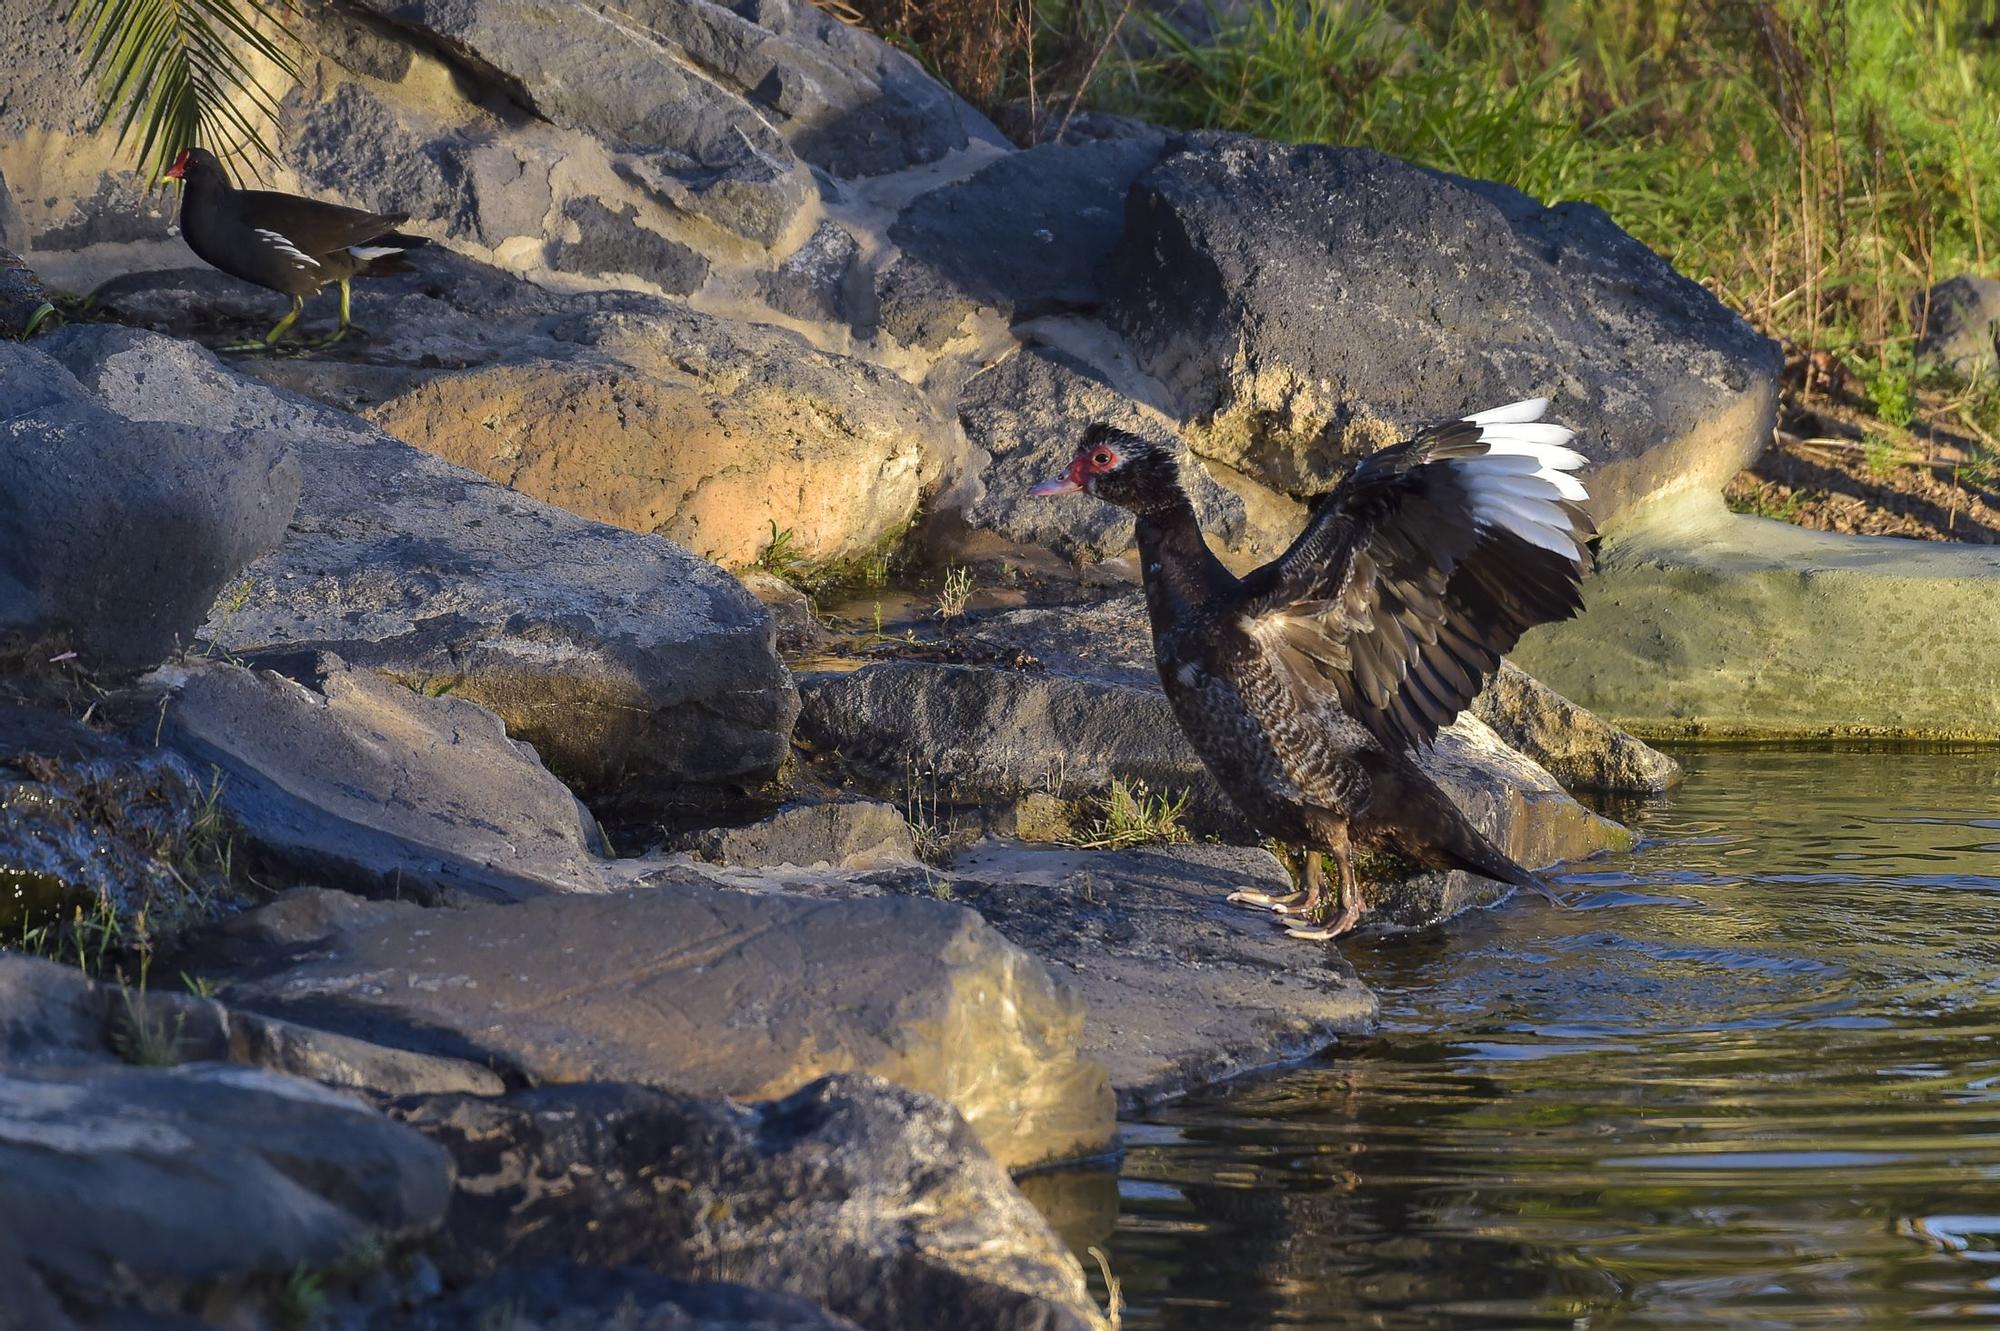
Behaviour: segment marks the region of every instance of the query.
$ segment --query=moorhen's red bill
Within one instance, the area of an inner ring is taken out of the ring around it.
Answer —
[[[1065,475],[1032,490],[1041,495],[1088,493],[1134,512],[1157,668],[1176,717],[1220,785],[1261,833],[1305,851],[1304,888],[1284,899],[1244,890],[1230,899],[1278,911],[1295,937],[1330,938],[1354,927],[1363,910],[1351,847],[1386,850],[1428,868],[1459,869],[1554,896],[1536,877],[1486,840],[1410,756],[1457,716],[1528,627],[1576,614],[1594,526],[1579,505],[1588,497],[1573,472],[1587,460],[1569,447],[1573,431],[1541,420],[1547,401],[1536,398],[1443,424],[1365,458],[1317,505],[1303,532],[1282,556],[1239,580],[1216,559],[1203,539],[1171,450],[1102,423],[1091,425]],[[1320,924],[1324,869],[1316,851],[1332,855],[1340,874],[1339,912]]]
[[[199,258],[220,271],[293,298],[291,310],[258,342],[239,345],[236,349],[274,346],[300,315],[305,298],[334,282],[340,289],[339,327],[320,343],[338,341],[350,327],[350,281],[354,276],[399,271],[398,258],[404,251],[428,244],[425,238],[395,231],[408,214],[376,214],[279,192],[237,189],[213,154],[197,147],[182,151],[164,175],[185,183],[180,225],[182,237]]]

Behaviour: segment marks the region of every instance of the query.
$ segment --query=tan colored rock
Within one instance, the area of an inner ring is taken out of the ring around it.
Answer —
[[[1667,790],[1682,779],[1677,761],[1578,705],[1505,660],[1468,708],[1507,742],[1531,758],[1567,788],[1634,794],[1651,794]]]
[[[607,328],[604,357],[550,358],[485,367],[431,379],[369,411],[370,418],[404,441],[583,517],[668,538],[728,567],[747,567],[782,531],[802,559],[834,560],[868,554],[899,534],[914,515],[923,488],[927,458],[943,454],[944,424],[911,386],[878,368],[816,351],[789,333],[680,311],[648,331]]]

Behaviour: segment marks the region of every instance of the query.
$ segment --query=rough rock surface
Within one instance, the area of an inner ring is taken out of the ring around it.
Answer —
[[[470,1331],[474,1328],[503,1328],[507,1331],[782,1331],[857,1331],[854,1323],[796,1296],[720,1281],[684,1281],[628,1266],[608,1269],[559,1261],[503,1270],[467,1289],[375,1325],[381,1331]]]
[[[161,910],[186,894],[170,860],[187,843],[204,803],[204,785],[180,758],[153,747],[101,734],[46,709],[0,705],[0,936],[12,941],[87,902],[105,901],[123,918],[140,909]]]
[[[1623,794],[1653,794],[1669,789],[1681,779],[1677,761],[1583,709],[1505,660],[1498,671],[1468,708],[1500,736],[1572,790],[1584,789]]]
[[[1915,348],[1919,362],[1946,369],[1966,378],[1989,377],[2000,371],[2000,295],[2000,280],[1971,276],[1957,276],[1937,284],[1912,300],[1912,319],[1922,331]]]
[[[1270,144],[1239,136],[1199,135],[1140,178],[1131,192],[1110,317],[1201,428],[1195,447],[1293,492],[1322,486],[1342,462],[1423,424],[1540,393],[1555,399],[1555,415],[1580,430],[1594,515],[1605,524],[1654,495],[1683,488],[1716,492],[1764,446],[1775,406],[1779,351],[1705,291],[1617,228],[1599,208],[1574,202],[1547,209],[1507,187],[1435,173],[1370,150]]]
[[[634,1264],[682,1278],[737,1280],[809,1298],[871,1331],[1101,1331],[1105,1324],[1089,1301],[1080,1268],[949,1106],[867,1076],[820,1079],[782,1100],[748,1106],[697,1100],[655,1089],[609,1085],[541,1088],[496,1099],[447,1097],[401,1102],[401,1116],[453,1150],[459,1176],[442,1257],[448,1274],[559,1257],[603,1265]]]
[[[1029,489],[1060,474],[1068,465],[1087,426],[1101,420],[1166,443],[1174,438],[1169,424],[1113,389],[1090,366],[1058,348],[1031,345],[972,378],[960,396],[959,415],[968,439],[991,456],[981,472],[981,493],[962,510],[967,524],[1024,544],[1043,545],[1069,557],[1103,558],[1128,549],[1134,541],[1133,515],[1113,505],[1080,499],[1033,498]],[[1199,459],[1183,453],[1182,474],[1202,526],[1224,550],[1275,554],[1292,531],[1274,531],[1260,519],[1286,505],[1275,494],[1253,512],[1238,493],[1218,483]]]
[[[379,669],[428,694],[445,690],[491,709],[556,771],[585,789],[635,802],[672,801],[710,788],[763,781],[783,758],[796,695],[772,647],[768,614],[728,575],[664,540],[588,523],[408,447],[337,411],[240,379],[198,347],[125,329],[67,328],[47,339],[47,348],[111,403],[138,416],[284,430],[303,439],[304,497],[283,546],[250,568],[202,632],[237,654],[268,648],[331,650],[353,665]]]
[[[877,276],[884,324],[899,340],[938,349],[969,310],[985,306],[1010,323],[1062,310],[1094,307],[1103,300],[1102,273],[1123,232],[1124,195],[1131,182],[1167,152],[1168,135],[1151,129],[1136,137],[1079,145],[1051,143],[1000,158],[971,177],[922,194],[904,209],[887,234],[901,254]]]
[[[211,661],[178,673],[158,728],[163,742],[183,754],[198,771],[220,770],[222,808],[243,828],[257,851],[294,875],[373,894],[429,901],[463,898],[510,900],[551,891],[600,889],[603,842],[593,818],[526,746],[510,740],[498,716],[464,698],[427,698],[372,671],[353,671],[331,653],[260,657],[256,670]]]
[[[0,248],[0,335],[19,338],[31,324],[43,316],[44,307],[49,303],[49,294],[38,277],[20,258],[4,248]],[[0,181],[0,211],[4,211],[5,191],[4,181]]]
[[[1102,1068],[1076,1054],[1084,1017],[1076,996],[967,910],[938,901],[827,902],[716,889],[685,870],[664,870],[638,889],[597,896],[551,896],[516,904],[431,913],[400,905],[332,920],[309,892],[267,909],[324,918],[328,930],[309,944],[298,937],[231,973],[221,955],[207,965],[225,1002],[389,1044],[491,1062],[532,1083],[626,1079],[698,1094],[753,1099],[782,1094],[830,1071],[867,1071],[949,1100],[1003,1164],[1023,1166],[1100,1151],[1111,1139],[1111,1099]],[[227,927],[232,934],[275,927],[258,910]]]
[[[103,1063],[78,1068],[18,1067],[0,1070],[0,1168],[8,1182],[0,1194],[0,1250],[13,1249],[50,1289],[89,1304],[134,1304],[168,1314],[196,1287],[285,1280],[294,1270],[332,1265],[365,1244],[422,1234],[443,1219],[451,1181],[450,1158],[437,1146],[350,1097],[292,1078],[246,1068],[201,1063],[164,1070]]]
[[[1304,945],[1283,935],[1269,915],[1226,903],[1227,893],[1245,886],[1277,894],[1292,888],[1279,860],[1263,849],[1197,844],[1105,852],[1017,847],[988,841],[956,857],[941,870],[952,900],[976,910],[1000,933],[1066,975],[1086,1004],[1083,1049],[1107,1068],[1123,1112],[1135,1112],[1160,1099],[1324,1049],[1341,1035],[1371,1031],[1378,1003],[1335,949]],[[814,889],[832,894],[936,891],[934,880],[921,875],[879,875]],[[1377,914],[1395,914],[1399,902],[1379,903]]]
[[[0,343],[0,603],[0,650],[75,649],[91,667],[120,669],[152,665],[189,640],[219,591],[249,563],[278,544],[300,496],[301,477],[290,439],[267,429],[229,428],[211,420],[163,421],[92,396],[63,365],[34,347]]]
[[[699,859],[731,867],[760,868],[783,866],[870,869],[913,865],[918,853],[909,823],[894,806],[875,800],[850,798],[790,805],[748,825],[707,829],[689,835],[682,844]]]
[[[1986,607],[2000,583],[2000,549],[1962,544],[1834,535],[1728,511],[1713,496],[1691,496],[1676,505],[1663,505],[1604,545],[1588,614],[1574,622],[1534,630],[1513,655],[1520,665],[1566,697],[1643,735],[1764,738],[1879,737],[2000,740],[2000,633]]]

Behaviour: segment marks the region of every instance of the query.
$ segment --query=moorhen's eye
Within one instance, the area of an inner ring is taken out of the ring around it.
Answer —
[[[1109,467],[1113,461],[1113,455],[1106,451],[1099,450],[1092,458],[1093,465],[1100,467]]]

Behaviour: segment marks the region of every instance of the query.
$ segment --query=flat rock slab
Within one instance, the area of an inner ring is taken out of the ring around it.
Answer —
[[[1116,851],[1038,848],[988,841],[956,857],[940,873],[952,900],[976,910],[999,932],[1067,976],[1086,1004],[1083,1051],[1107,1067],[1123,1113],[1136,1112],[1162,1099],[1322,1050],[1343,1035],[1366,1033],[1374,1028],[1378,1002],[1334,947],[1288,939],[1270,915],[1226,903],[1228,893],[1242,886],[1279,894],[1292,886],[1279,860],[1263,849],[1198,844]],[[936,877],[876,875],[833,891],[935,892]]]
[[[433,694],[446,691],[490,708],[555,771],[582,789],[640,805],[669,805],[767,779],[783,758],[797,697],[773,647],[769,614],[726,573],[667,541],[584,521],[398,442],[344,413],[243,379],[192,344],[115,327],[61,329],[45,345],[108,403],[139,418],[277,429],[299,440],[304,483],[297,516],[280,549],[253,564],[201,631],[239,656],[263,650],[325,649]]]
[[[361,1245],[422,1234],[443,1220],[451,1185],[451,1162],[444,1150],[357,1100],[300,1080],[246,1068],[199,1063],[167,1070],[104,1063],[80,1069],[0,1068],[0,1248],[15,1250],[52,1290],[95,1305],[130,1303],[168,1312],[193,1286],[282,1281],[297,1269],[327,1266],[351,1256]]]
[[[685,1280],[726,1278],[807,1298],[872,1331],[1107,1331],[1087,1293],[1081,1268],[950,1106],[865,1075],[824,1077],[780,1101],[744,1106],[629,1085],[547,1087],[498,1098],[439,1097],[398,1102],[398,1115],[452,1150],[459,1178],[439,1256],[448,1278],[461,1278],[554,1258],[608,1266],[636,1265]]]
[[[2000,580],[2000,549],[1962,544],[1815,532],[1765,518],[1731,514],[1713,496],[1690,496],[1607,538],[1584,616],[1530,632],[1514,655],[1519,663],[1567,697],[1644,735],[1728,738],[1887,737],[2000,740],[2000,623],[1991,612]]]
[[[428,901],[463,898],[510,900],[552,891],[602,889],[602,839],[592,817],[528,747],[510,740],[498,716],[465,698],[424,696],[373,671],[354,671],[328,652],[264,657],[257,669],[204,661],[177,672],[157,733],[199,771],[220,771],[222,807],[244,830],[258,852],[295,875],[366,893]]]
[[[747,825],[704,829],[686,836],[682,846],[699,860],[735,868],[762,868],[784,866],[868,869],[915,865],[917,855],[914,833],[904,815],[886,802],[864,799],[842,799],[790,805]]]
[[[1554,416],[1579,429],[1593,513],[1604,525],[1656,495],[1685,488],[1718,492],[1768,441],[1781,358],[1775,345],[1588,204],[1542,205],[1505,186],[1438,173],[1371,150],[1274,144],[1236,135],[1192,135],[1133,184],[1108,316],[1195,422],[1194,447],[1290,492],[1320,489],[1351,459],[1425,424],[1537,394],[1554,398]]]
[[[785,1093],[829,1071],[867,1071],[942,1097],[959,1109],[1003,1164],[1021,1166],[1101,1152],[1112,1140],[1112,1100],[1102,1067],[1081,1055],[1083,1003],[1038,962],[963,908],[934,900],[824,901],[719,890],[686,871],[667,870],[642,888],[595,896],[550,896],[511,905],[438,912],[384,902],[345,911],[322,908],[321,894],[304,894],[231,922],[223,932],[249,948],[220,945],[205,973],[222,978],[223,1001],[386,1044],[486,1062],[530,1083],[625,1080],[698,1094],[754,1099]],[[284,940],[257,958],[257,934]]]

